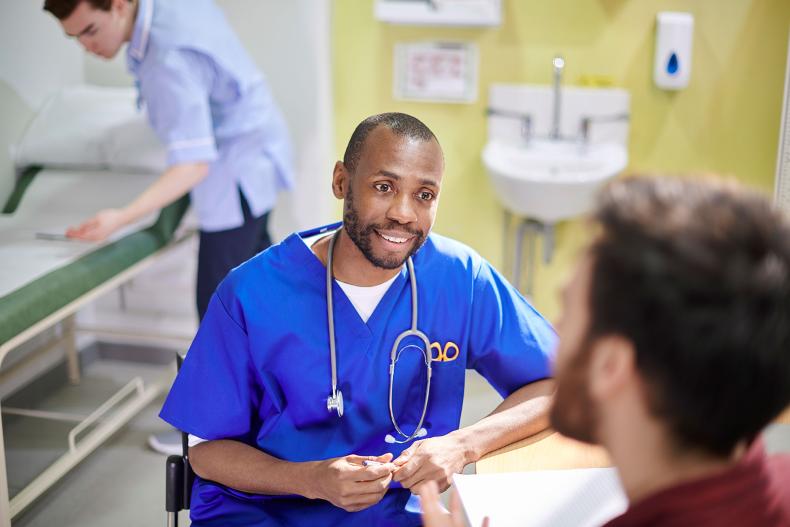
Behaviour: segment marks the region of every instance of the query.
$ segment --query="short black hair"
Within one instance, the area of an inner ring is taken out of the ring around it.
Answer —
[[[363,120],[355,129],[350,139],[344,154],[343,163],[349,172],[354,172],[367,138],[371,132],[379,126],[384,126],[396,135],[423,141],[437,140],[434,134],[422,121],[408,114],[395,112],[389,112],[371,116]]]
[[[58,20],[64,20],[70,16],[81,2],[87,2],[95,9],[106,11],[110,10],[112,4],[112,0],[45,0],[43,9],[53,14]]]
[[[615,181],[602,192],[594,219],[603,229],[591,247],[590,336],[623,335],[634,344],[637,368],[645,382],[648,406],[653,414],[666,423],[676,446],[698,449],[721,457],[729,455],[740,441],[750,441],[790,403],[790,220],[763,196],[734,183],[719,180],[666,177],[633,177]]]

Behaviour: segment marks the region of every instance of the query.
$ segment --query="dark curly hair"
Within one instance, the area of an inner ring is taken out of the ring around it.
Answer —
[[[633,177],[615,181],[602,192],[594,219],[603,229],[591,248],[592,266],[590,299],[590,337],[617,334],[627,337],[635,346],[637,368],[646,382],[649,410],[665,422],[678,446],[698,448],[718,456],[729,455],[740,440],[751,440],[790,403],[790,221],[764,197],[735,184],[709,178]]]

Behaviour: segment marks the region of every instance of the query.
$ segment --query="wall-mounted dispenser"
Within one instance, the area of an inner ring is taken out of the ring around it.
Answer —
[[[674,12],[659,12],[657,16],[656,37],[656,46],[654,70],[654,81],[658,87],[671,90],[676,90],[684,88],[688,85],[691,73],[694,18],[690,13]]]

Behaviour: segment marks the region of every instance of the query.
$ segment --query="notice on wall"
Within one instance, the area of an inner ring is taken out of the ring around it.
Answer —
[[[478,53],[475,44],[458,42],[424,42],[422,43],[400,43],[395,46],[394,94],[396,99],[432,102],[472,103],[477,99],[477,87]]]

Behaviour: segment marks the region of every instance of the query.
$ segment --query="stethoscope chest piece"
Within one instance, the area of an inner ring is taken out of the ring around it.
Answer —
[[[335,394],[328,396],[327,401],[327,409],[329,412],[336,411],[338,416],[338,417],[342,417],[344,412],[344,404],[342,391],[338,389]]]

